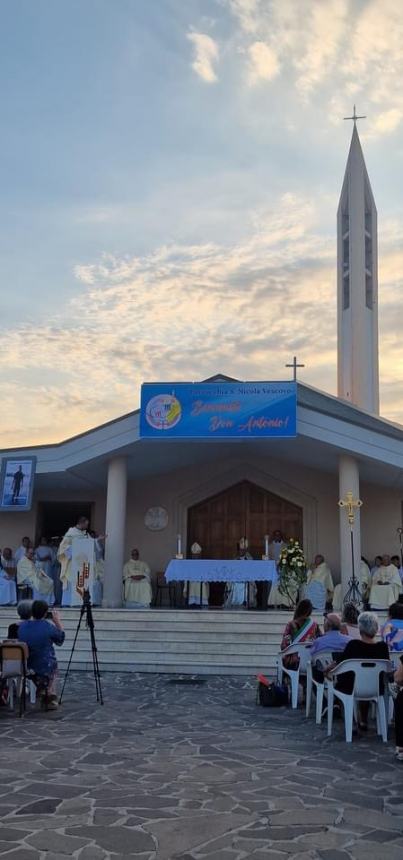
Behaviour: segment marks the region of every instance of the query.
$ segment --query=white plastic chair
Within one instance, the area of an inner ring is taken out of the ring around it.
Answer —
[[[316,697],[316,724],[320,725],[322,718],[323,703],[325,688],[325,679],[321,682],[314,678],[312,674],[312,658],[308,660],[307,667],[306,705],[306,717],[308,718],[310,714],[311,703],[312,699],[312,688],[315,687]],[[333,659],[333,653],[330,651],[322,651],[313,657],[313,662],[320,661],[324,668],[334,662]]]
[[[298,705],[298,693],[299,679],[301,674],[306,675],[307,669],[307,665],[310,656],[309,643],[298,643],[289,646],[278,654],[278,680],[281,685],[284,672],[290,678],[291,686],[291,704],[293,709],[296,709]],[[299,665],[295,668],[290,668],[283,665],[283,657],[294,654],[299,656]]]
[[[356,704],[360,701],[372,702],[376,705],[377,730],[382,736],[383,741],[387,743],[387,722],[384,695],[379,693],[380,676],[391,671],[393,666],[389,660],[352,659],[344,661],[337,666],[327,680],[328,718],[328,736],[332,735],[334,696],[343,703],[344,709],[345,735],[347,744],[352,742],[353,719]],[[337,689],[334,684],[334,679],[347,672],[354,672],[354,684],[352,694],[347,694]]]
[[[388,724],[392,723],[394,719],[394,701],[389,689],[389,685],[385,683],[385,691],[384,695],[385,701],[385,711],[387,715],[388,719]],[[401,658],[403,655],[402,651],[390,651],[390,660],[393,666],[392,671],[394,672],[400,667],[401,663]]]
[[[305,598],[310,600],[314,609],[321,612],[324,612],[326,605],[326,599],[327,595],[326,590],[322,582],[314,581],[305,586],[304,593]]]

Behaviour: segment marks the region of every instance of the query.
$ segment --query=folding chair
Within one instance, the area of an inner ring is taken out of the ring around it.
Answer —
[[[169,599],[169,605],[172,609],[175,605],[175,599],[176,591],[175,584],[166,582],[165,576],[164,572],[158,572],[156,575],[155,587],[156,587],[154,606],[156,607],[159,605],[161,608],[163,601],[163,593],[167,591]]]
[[[14,683],[20,700],[19,714],[20,718],[26,707],[26,692],[27,670],[28,647],[25,643],[5,640],[0,645],[0,678],[7,681],[10,708],[14,706]]]
[[[332,735],[334,696],[341,701],[344,709],[345,735],[347,744],[352,742],[353,719],[358,701],[364,701],[374,703],[376,707],[377,727],[378,734],[382,735],[383,742],[387,742],[387,723],[384,694],[379,693],[381,676],[391,672],[393,665],[389,660],[378,660],[350,659],[342,662],[333,670],[331,676],[327,678],[328,720],[328,736]],[[347,672],[354,672],[354,684],[352,693],[348,694],[338,690],[333,681]],[[387,682],[385,678],[385,687]]]
[[[325,677],[322,682],[315,678],[312,671],[313,664],[320,661],[324,668],[333,662],[333,653],[330,651],[324,651],[319,653],[309,660],[308,658],[306,676],[307,674],[306,699],[306,717],[309,717],[312,698],[312,688],[315,687],[316,697],[316,724],[320,725],[322,718],[323,703],[325,687]]]
[[[278,680],[281,685],[284,673],[290,678],[291,686],[291,704],[293,709],[296,709],[298,705],[298,690],[300,675],[306,675],[308,662],[310,657],[309,643],[299,643],[289,646],[278,654],[277,663],[277,668]],[[294,668],[284,666],[283,659],[286,656],[295,654],[299,659],[298,666]]]

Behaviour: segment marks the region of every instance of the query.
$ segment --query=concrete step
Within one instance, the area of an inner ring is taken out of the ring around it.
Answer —
[[[290,618],[290,612],[270,611],[266,613],[249,611],[155,610],[113,610],[96,608],[93,612],[99,663],[102,672],[155,672],[183,674],[227,674],[252,675],[260,671],[273,675],[284,625]],[[65,668],[69,659],[79,617],[79,608],[63,609],[61,614],[66,636],[65,645],[56,651],[61,671]],[[73,656],[72,669],[92,670],[90,636],[83,619]],[[17,617],[14,607],[0,607],[0,635],[6,635],[8,624]]]

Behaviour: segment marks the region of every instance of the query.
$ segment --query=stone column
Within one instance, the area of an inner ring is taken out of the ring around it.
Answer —
[[[339,513],[340,539],[340,561],[341,571],[342,593],[344,598],[347,590],[349,581],[352,576],[352,559],[350,526],[346,509],[340,508]],[[341,455],[339,461],[339,499],[343,499],[348,491],[352,491],[354,499],[359,499],[359,472],[358,465],[355,459],[348,455]],[[360,581],[361,543],[360,516],[360,511],[355,508],[355,519],[353,528],[355,575]]]
[[[127,483],[127,462],[125,457],[117,457],[109,461],[108,470],[106,514],[105,572],[104,581],[103,607],[116,608],[122,606],[122,576],[124,560],[125,542],[126,507]]]

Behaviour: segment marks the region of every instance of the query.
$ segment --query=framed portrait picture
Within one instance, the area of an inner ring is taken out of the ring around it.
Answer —
[[[0,477],[0,511],[26,511],[31,509],[34,480],[36,465],[36,456],[30,457],[26,456],[21,458],[7,457],[2,459]]]

